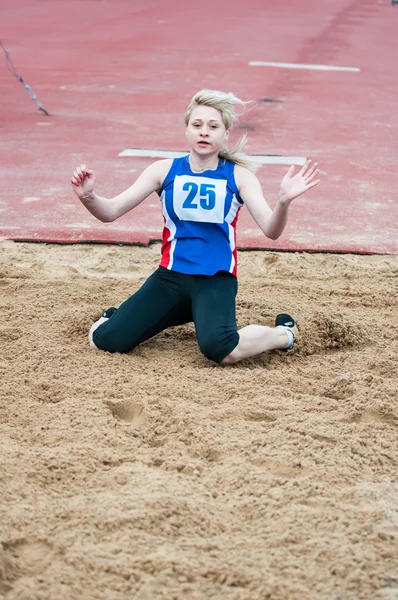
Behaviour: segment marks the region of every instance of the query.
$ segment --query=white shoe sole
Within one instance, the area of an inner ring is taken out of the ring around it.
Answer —
[[[98,349],[98,348],[93,341],[93,334],[96,329],[101,325],[109,319],[105,317],[100,317],[97,321],[93,323],[93,324],[90,328],[88,335],[89,346],[94,349]]]

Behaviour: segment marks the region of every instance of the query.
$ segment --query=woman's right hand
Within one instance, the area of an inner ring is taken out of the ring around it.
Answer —
[[[72,175],[71,180],[72,187],[75,193],[80,199],[92,193],[94,189],[95,177],[94,171],[86,167],[86,165],[82,164],[75,169]]]

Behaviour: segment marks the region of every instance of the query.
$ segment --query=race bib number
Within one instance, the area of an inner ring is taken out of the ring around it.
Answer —
[[[181,176],[176,176],[174,182],[174,211],[180,220],[214,223],[222,223],[224,220],[224,214],[226,194],[226,180],[221,180],[204,177],[195,177],[183,175]]]

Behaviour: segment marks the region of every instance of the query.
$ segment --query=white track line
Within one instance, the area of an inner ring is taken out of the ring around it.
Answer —
[[[138,157],[161,158],[177,158],[185,156],[189,153],[187,152],[168,151],[156,149],[141,149],[134,148],[130,149],[126,149],[120,152],[117,156],[124,157]],[[304,165],[307,159],[303,157],[282,156],[276,155],[261,155],[249,155],[250,159],[261,164],[301,165]]]
[[[342,66],[322,65],[311,64],[289,63],[268,62],[256,61],[250,61],[248,66],[255,66],[274,67],[278,68],[299,69],[313,70],[328,71],[338,71],[359,72],[362,70],[357,67],[346,67]]]

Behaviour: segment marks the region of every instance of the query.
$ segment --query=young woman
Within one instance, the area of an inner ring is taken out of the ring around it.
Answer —
[[[186,134],[190,153],[181,158],[156,161],[144,170],[132,186],[111,200],[94,193],[95,176],[92,170],[83,165],[76,168],[71,179],[72,186],[79,199],[94,216],[103,222],[112,222],[137,206],[153,192],[157,192],[162,202],[164,223],[160,266],[147,280],[140,289],[116,309],[112,307],[104,312],[102,317],[91,326],[88,339],[91,347],[111,352],[128,352],[142,342],[169,327],[193,321],[200,350],[209,359],[221,364],[230,364],[271,349],[291,350],[298,331],[291,315],[283,314],[276,316],[275,328],[252,324],[237,331],[235,312],[237,278],[236,224],[240,208],[245,203],[250,213],[264,234],[274,240],[280,236],[286,224],[290,202],[319,183],[317,165],[308,161],[295,176],[293,165],[282,180],[276,205],[272,211],[264,198],[260,184],[247,157],[239,153],[245,140],[240,140],[233,150],[228,150],[227,142],[232,124],[237,119],[236,108],[247,104],[233,94],[203,89],[192,98],[185,116]]]

